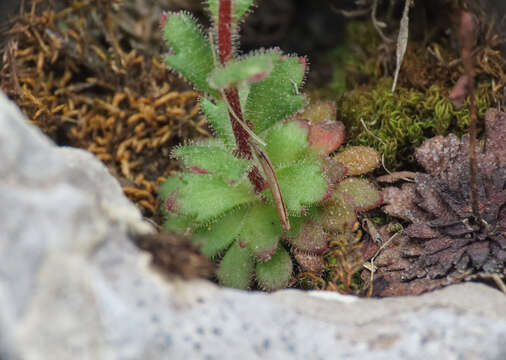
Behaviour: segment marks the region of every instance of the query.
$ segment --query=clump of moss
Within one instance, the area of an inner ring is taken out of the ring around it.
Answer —
[[[423,91],[412,89],[398,88],[395,93],[391,92],[392,78],[383,78],[375,85],[358,87],[342,96],[338,103],[338,118],[345,123],[349,136],[349,144],[356,145],[366,145],[374,147],[384,154],[385,164],[390,170],[414,167],[415,161],[413,156],[414,148],[421,145],[424,139],[439,135],[444,135],[450,130],[459,135],[465,133],[469,120],[469,113],[468,106],[464,106],[458,109],[454,107],[448,98],[448,90],[434,85]],[[490,95],[490,84],[483,83],[478,86],[476,93],[476,103],[479,115],[482,116],[491,103]]]

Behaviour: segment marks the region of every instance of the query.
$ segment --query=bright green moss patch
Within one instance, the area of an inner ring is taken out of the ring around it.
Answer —
[[[422,144],[424,139],[437,135],[444,135],[450,132],[460,135],[466,131],[469,119],[469,110],[467,104],[458,109],[454,108],[448,97],[448,90],[434,85],[424,92],[413,89],[397,88],[396,93],[391,92],[392,78],[383,78],[373,87],[360,87],[347,93],[341,97],[338,103],[338,118],[345,123],[348,134],[347,137],[350,145],[366,145],[374,147],[384,154],[385,164],[390,170],[413,167],[415,163],[414,155],[414,149]],[[481,84],[477,86],[476,97],[476,103],[479,116],[483,116],[491,102],[489,96],[490,88],[489,84]]]

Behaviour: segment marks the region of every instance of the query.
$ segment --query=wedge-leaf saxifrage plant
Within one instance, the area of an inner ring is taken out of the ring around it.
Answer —
[[[343,124],[329,119],[316,123],[302,118],[299,112],[305,104],[305,97],[299,93],[306,71],[305,58],[283,55],[279,49],[262,50],[240,57],[236,56],[235,41],[238,24],[252,4],[253,0],[207,0],[212,20],[212,30],[206,37],[191,16],[184,12],[165,14],[162,20],[165,37],[172,51],[167,58],[167,65],[207,95],[201,99],[201,107],[215,131],[216,137],[193,144],[178,147],[172,154],[182,162],[185,171],[167,179],[160,188],[166,229],[191,235],[193,240],[200,245],[203,253],[220,261],[217,276],[222,285],[245,289],[250,287],[255,279],[260,289],[271,290],[287,287],[293,272],[292,258],[284,245],[295,251],[321,255],[327,247],[328,238],[320,222],[320,209],[325,200],[334,199],[334,184],[346,176],[347,167],[327,156],[339,147],[345,137]],[[352,206],[352,210],[380,204],[379,193],[375,191],[370,198]],[[372,185],[361,181],[348,186],[346,191],[362,193],[361,187],[370,190]]]

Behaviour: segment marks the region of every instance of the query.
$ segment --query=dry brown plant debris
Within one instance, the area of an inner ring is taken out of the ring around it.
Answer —
[[[202,254],[189,238],[173,234],[164,233],[160,234],[139,236],[134,239],[137,246],[149,252],[153,255],[153,264],[165,273],[175,276],[179,276],[185,279],[197,278],[204,278],[211,279],[214,275],[215,266],[210,259]]]
[[[413,295],[453,283],[476,278],[490,278],[501,284],[506,277],[506,113],[491,109],[485,115],[486,139],[476,148],[477,172],[477,205],[480,217],[474,216],[470,198],[469,163],[468,150],[470,141],[468,134],[461,139],[452,134],[446,137],[438,136],[427,140],[416,152],[417,159],[427,173],[417,173],[414,183],[404,183],[401,188],[387,187],[383,192],[385,205],[383,209],[387,214],[401,218],[412,223],[393,240],[387,228],[381,229],[382,240],[392,239],[378,255],[374,262],[373,295],[384,296]],[[370,270],[365,270],[362,277],[367,281],[370,277]]]
[[[163,53],[163,49],[152,47],[161,43],[158,21],[162,1],[151,0],[152,13],[133,7],[142,5],[138,2],[105,1],[101,0],[69,1],[33,0],[29,8],[12,22],[0,63],[0,86],[21,108],[28,118],[59,144],[81,147],[93,153],[108,166],[110,170],[120,181],[127,196],[138,205],[147,217],[157,214],[157,186],[176,166],[169,156],[171,147],[186,138],[208,135],[205,119],[200,115],[197,101],[199,94],[189,89],[169,73],[158,54]]]

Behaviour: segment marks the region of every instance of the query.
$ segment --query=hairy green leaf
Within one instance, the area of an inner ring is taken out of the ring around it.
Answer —
[[[285,123],[276,124],[269,132],[265,139],[267,145],[265,149],[271,161],[274,166],[279,166],[291,164],[300,159],[308,146],[308,136],[309,124],[304,121],[296,120]]]
[[[319,161],[304,161],[277,171],[278,180],[285,202],[288,211],[292,214],[301,214],[301,210],[307,205],[311,205],[323,200],[329,189],[329,185],[323,174],[322,167]]]
[[[244,206],[243,208],[230,211],[216,221],[208,225],[198,229],[194,232],[192,237],[194,242],[201,245],[201,252],[209,257],[214,257],[229,246],[236,238],[242,226],[244,217],[248,209]]]
[[[248,289],[251,285],[253,278],[253,274],[255,270],[255,261],[248,248],[240,246],[238,242],[236,241],[227,252],[220,263],[219,267],[217,271],[217,276],[221,285],[234,288],[243,289]]]
[[[273,68],[274,64],[278,62],[281,57],[280,51],[268,51],[270,52],[258,53],[249,55],[240,59],[234,59],[230,61],[223,67],[218,67],[213,71],[211,73],[208,79],[210,86],[216,89],[222,89],[232,87],[244,82],[248,82],[253,83],[261,80],[269,74]]]
[[[256,278],[259,285],[262,289],[269,291],[285,288],[292,277],[293,265],[290,256],[283,246],[280,245],[275,253],[271,258],[271,259],[265,262],[258,262],[256,266]]]
[[[194,218],[192,217],[184,216],[173,213],[167,214],[163,227],[165,230],[174,232],[178,234],[186,234],[188,230],[194,226]]]
[[[263,80],[252,84],[246,105],[245,114],[245,118],[253,124],[255,132],[258,134],[264,131],[277,122],[298,111],[304,105],[304,97],[298,94],[298,90],[302,83],[304,77],[305,67],[305,63],[299,58],[289,57],[276,64],[270,74]]]
[[[240,205],[246,204],[255,201],[256,198],[249,183],[240,183],[233,186],[228,184],[221,178],[208,174],[185,173],[182,177],[184,185],[177,189],[176,194],[176,204],[175,208],[178,213],[185,215],[195,216],[195,221],[205,223]]]
[[[213,102],[206,98],[202,98],[200,102],[201,108],[203,112],[207,117],[212,126],[215,131],[217,136],[222,140],[229,149],[233,149],[235,146],[235,139],[232,127],[230,121],[228,111],[226,104],[222,101],[217,101],[215,105]]]
[[[202,34],[197,24],[189,14],[182,12],[177,13],[169,13],[164,28],[164,32],[166,40],[172,49],[172,53],[167,56],[166,61],[167,65],[193,83],[201,90],[214,95],[220,95],[208,85],[207,79],[214,67],[214,62],[211,45],[208,40]]]
[[[253,255],[260,261],[265,261],[269,259],[276,250],[280,235],[282,234],[282,228],[276,210],[272,205],[267,204],[258,203],[249,208],[244,218],[243,225],[239,233],[238,238],[240,243],[244,243]]]
[[[172,153],[176,156],[181,159],[185,167],[196,173],[208,173],[220,176],[229,181],[238,182],[244,175],[249,165],[249,161],[245,159],[241,159],[236,157],[229,151],[218,146],[204,146],[188,145],[179,147]]]

